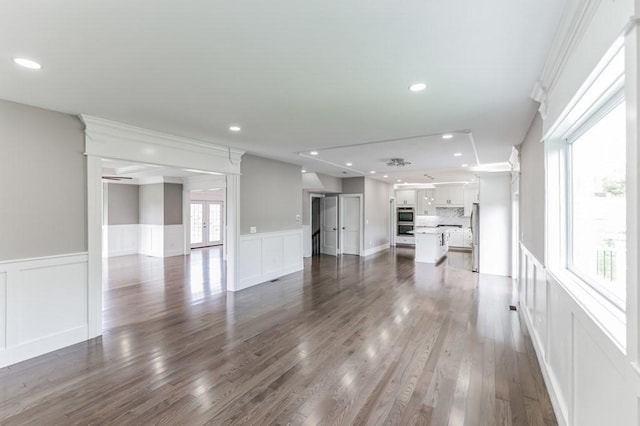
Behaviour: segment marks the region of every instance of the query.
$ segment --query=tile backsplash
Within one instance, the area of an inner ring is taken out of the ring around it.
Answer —
[[[457,225],[461,225],[464,227],[470,227],[470,217],[464,217],[464,207],[437,207],[436,210],[436,214],[440,217],[439,222],[440,224]]]
[[[464,208],[462,207],[437,207],[436,210],[436,215],[441,217],[442,218],[446,218],[463,217],[464,215]]]

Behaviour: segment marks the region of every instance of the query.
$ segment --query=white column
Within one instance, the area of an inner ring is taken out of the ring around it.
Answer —
[[[87,161],[88,237],[88,290],[87,294],[88,302],[88,339],[102,335],[102,207],[103,198],[102,191],[102,174],[101,157],[87,155]]]
[[[227,209],[227,241],[224,242],[227,246],[226,272],[227,280],[227,291],[236,291],[238,283],[238,272],[237,268],[238,262],[240,231],[240,175],[227,175],[226,197]]]

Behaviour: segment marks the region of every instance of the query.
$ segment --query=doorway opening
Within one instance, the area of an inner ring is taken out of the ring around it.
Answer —
[[[225,196],[224,192],[224,188],[215,188],[207,190],[194,190],[190,191],[189,218],[190,249],[223,245],[224,241],[225,205],[224,200]]]
[[[312,256],[317,256],[321,254],[321,197],[311,197],[311,236],[312,248],[311,252]]]
[[[161,319],[170,311],[185,309],[196,301],[206,301],[209,297],[226,291],[226,274],[224,250],[225,187],[206,190],[191,190],[193,182],[212,181],[206,174],[176,168],[106,159],[102,158],[101,165],[103,186],[102,209],[103,248],[102,253],[102,324],[106,331],[154,319]],[[168,300],[163,296],[169,293],[181,295]]]

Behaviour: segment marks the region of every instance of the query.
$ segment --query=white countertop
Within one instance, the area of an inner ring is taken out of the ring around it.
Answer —
[[[455,230],[462,230],[466,228],[451,226],[442,226],[440,227],[423,227],[415,228],[414,231],[409,231],[410,233],[415,234],[439,234],[450,231]]]

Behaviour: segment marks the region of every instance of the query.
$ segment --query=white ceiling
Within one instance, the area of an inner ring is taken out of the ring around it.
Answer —
[[[97,2],[82,0],[25,0],[3,2],[0,17],[0,98],[75,114],[86,114],[238,148],[311,167],[298,152],[333,147],[360,146],[326,151],[336,159],[341,151],[351,154],[358,163],[371,164],[389,155],[385,144],[361,145],[384,140],[395,140],[393,154],[431,168],[428,158],[441,155],[436,143],[424,145],[424,153],[415,153],[412,136],[467,131],[473,136],[481,164],[507,161],[512,145],[520,143],[537,108],[528,95],[541,71],[564,5],[564,0],[499,0],[395,1],[367,0],[304,2],[290,0],[258,1],[193,0],[188,2],[162,0]],[[42,71],[23,70],[10,61],[14,57],[28,57],[43,64]],[[406,89],[415,81],[426,81],[428,89],[417,94]],[[239,134],[227,131],[231,123],[243,126]],[[329,168],[325,171],[339,176],[342,170]]]

